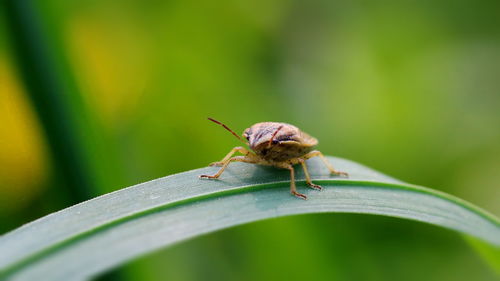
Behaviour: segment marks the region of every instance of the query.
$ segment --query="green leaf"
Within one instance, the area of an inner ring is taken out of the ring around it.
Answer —
[[[101,196],[44,217],[0,237],[0,279],[7,277],[16,280],[35,280],[41,276],[51,280],[84,279],[115,267],[136,257],[183,240],[228,227],[265,219],[298,214],[331,212],[375,214],[410,219],[432,224],[464,233],[498,247],[500,243],[500,226],[499,219],[475,206],[455,197],[431,189],[403,183],[354,162],[337,158],[329,158],[335,167],[350,174],[349,178],[330,176],[327,170],[317,158],[308,161],[314,182],[324,185],[323,191],[312,190],[305,186],[302,173],[297,168],[298,189],[308,195],[306,202],[289,195],[289,176],[288,171],[248,164],[232,163],[219,180],[202,180],[197,177],[201,174],[214,173],[218,168],[210,167],[186,172],[154,180]]]

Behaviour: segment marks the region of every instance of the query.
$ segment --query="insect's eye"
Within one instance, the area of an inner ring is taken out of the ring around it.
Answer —
[[[246,135],[245,137],[248,141],[249,139],[249,135]]]

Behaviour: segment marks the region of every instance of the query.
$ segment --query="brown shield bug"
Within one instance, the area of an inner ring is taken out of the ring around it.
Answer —
[[[221,125],[249,147],[252,151],[242,147],[235,147],[219,162],[210,163],[210,166],[221,166],[220,170],[214,175],[201,175],[200,178],[217,179],[231,162],[243,162],[263,165],[286,169],[290,170],[290,191],[292,195],[302,199],[307,199],[306,195],[297,192],[295,182],[294,170],[293,166],[300,163],[304,171],[307,185],[314,189],[321,190],[321,186],[312,183],[305,160],[314,157],[319,156],[329,170],[331,174],[347,176],[345,172],[336,171],[320,151],[312,149],[318,144],[317,139],[303,132],[296,127],[287,123],[269,122],[262,122],[254,125],[244,131],[243,136],[247,140],[246,142],[227,126],[216,120],[209,118],[209,120]],[[237,152],[244,154],[244,156],[237,156],[231,157]]]

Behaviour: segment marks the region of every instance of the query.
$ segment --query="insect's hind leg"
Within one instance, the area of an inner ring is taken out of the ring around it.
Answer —
[[[329,169],[330,173],[336,175],[348,176],[348,173],[335,170],[333,167],[326,158],[321,152],[317,150],[314,150],[312,151],[301,157],[301,158],[305,160],[309,159],[313,157],[319,156],[320,158],[328,169]]]
[[[236,147],[232,149],[221,161],[210,163],[209,166],[223,166],[231,157],[234,153],[239,152],[245,155],[253,154],[251,152],[243,147]]]
[[[319,185],[312,183],[309,172],[308,171],[307,166],[304,159],[299,159],[299,161],[303,169],[306,179],[306,181],[307,185],[314,189],[318,190],[322,190],[322,187]]]
[[[220,176],[231,162],[238,162],[255,163],[253,164],[257,163],[256,159],[252,158],[254,157],[242,156],[235,156],[225,161],[222,166],[216,174],[212,175],[200,175],[199,177],[201,178],[216,179],[220,177]]]

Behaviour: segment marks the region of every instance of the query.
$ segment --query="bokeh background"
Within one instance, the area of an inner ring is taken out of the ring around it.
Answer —
[[[238,141],[205,118],[209,116],[220,120],[239,132],[257,121],[279,121],[293,123],[320,140],[319,149],[326,154],[349,158],[408,182],[435,188],[456,195],[500,216],[500,2],[496,0],[346,1],[242,1],[199,1],[77,0],[3,1],[0,26],[0,234],[29,221],[94,196],[170,174],[201,167],[224,156]],[[436,280],[494,280],[498,277],[457,233],[420,223],[376,216],[338,214],[289,217],[245,225],[197,238],[137,259],[101,279],[142,280]]]

